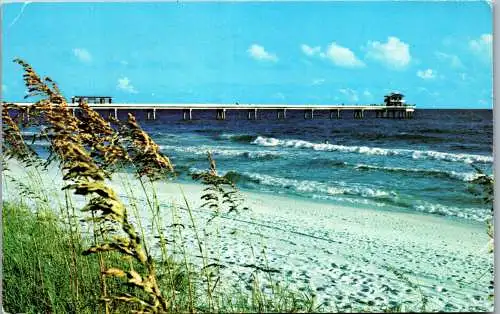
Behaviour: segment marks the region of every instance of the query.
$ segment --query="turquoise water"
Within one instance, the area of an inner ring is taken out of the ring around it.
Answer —
[[[193,121],[179,121],[180,114],[163,113],[157,121],[143,123],[144,127],[160,145],[163,152],[171,157],[181,178],[187,180],[191,174],[207,168],[206,152],[210,150],[216,160],[219,171],[231,177],[241,189],[321,200],[352,206],[369,206],[380,208],[397,206],[402,209],[477,221],[485,221],[490,215],[490,209],[470,192],[472,180],[478,176],[472,163],[491,175],[493,160],[492,156],[493,124],[491,110],[419,110],[414,120],[400,120],[367,118],[363,120],[348,118],[330,120],[326,111],[323,116],[315,114],[315,120],[304,120],[302,111],[288,116],[286,120],[276,120],[275,113],[270,111],[256,121],[248,121],[243,113],[229,112],[227,121],[213,120],[213,112],[196,112]]]
[[[216,121],[214,111],[195,111],[192,121],[182,121],[182,112],[160,112],[156,121],[147,121],[141,118],[142,112],[136,113],[143,127],[154,139],[172,160],[181,180],[190,180],[191,175],[208,167],[206,152],[211,151],[216,161],[219,172],[232,178],[241,189],[325,201],[343,205],[422,212],[479,222],[484,222],[490,215],[490,208],[481,202],[480,198],[471,193],[471,181],[478,176],[473,164],[491,175],[492,169],[493,118],[491,110],[417,110],[415,118],[410,120],[376,119],[370,116],[362,120],[356,120],[346,112],[341,120],[329,119],[328,111],[315,113],[314,120],[304,119],[302,112],[289,112],[286,120],[277,120],[275,111],[262,112],[258,120],[246,120],[246,112],[228,111],[226,121]]]

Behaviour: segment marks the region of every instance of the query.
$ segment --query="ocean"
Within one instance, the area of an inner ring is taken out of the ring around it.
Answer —
[[[138,115],[143,127],[160,146],[162,151],[172,159],[181,181],[191,181],[191,174],[208,168],[207,151],[211,152],[216,162],[219,173],[230,177],[240,189],[288,196],[352,206],[426,213],[479,222],[484,222],[491,216],[490,207],[482,203],[479,197],[471,193],[472,186],[471,181],[478,175],[472,164],[491,175],[493,163],[493,123],[492,110],[429,110],[417,109],[415,117],[409,120],[379,119],[369,116],[364,119],[355,119],[345,111],[341,119],[329,119],[328,112],[315,112],[314,119],[304,119],[303,111],[287,112],[287,120],[277,120],[275,111],[260,112],[259,120],[248,120],[245,112],[228,111],[226,121],[216,120],[214,111],[195,111],[191,121],[183,121],[181,112],[160,112],[155,121],[147,121]]]
[[[490,175],[493,169],[493,119],[492,110],[433,110],[417,109],[413,119],[382,119],[365,115],[365,119],[356,119],[345,111],[341,119],[329,119],[329,111],[315,112],[314,119],[304,119],[303,110],[289,111],[285,120],[276,118],[276,112],[260,110],[258,120],[247,120],[246,111],[228,111],[226,120],[216,120],[214,111],[194,111],[193,120],[183,121],[181,112],[167,111],[157,113],[157,119],[147,121],[144,112],[135,112],[141,125],[160,146],[163,153],[170,157],[175,166],[178,180],[192,182],[191,175],[208,168],[207,151],[211,152],[217,164],[218,173],[231,178],[241,190],[282,195],[292,198],[304,198],[314,201],[382,210],[400,210],[445,216],[451,219],[464,219],[473,222],[485,222],[491,215],[491,207],[482,203],[481,198],[472,193],[474,185],[470,182],[479,176],[473,165]],[[119,112],[119,119],[126,119],[126,112]]]

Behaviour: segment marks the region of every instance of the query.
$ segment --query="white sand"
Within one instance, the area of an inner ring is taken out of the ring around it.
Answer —
[[[338,206],[332,203],[264,194],[244,192],[245,204],[249,209],[236,213],[224,214],[207,224],[212,212],[200,208],[203,186],[195,184],[160,183],[157,187],[162,206],[161,210],[167,239],[171,239],[176,228],[168,227],[175,222],[181,222],[185,228],[180,229],[192,262],[201,265],[192,226],[180,190],[184,191],[192,209],[197,228],[210,262],[216,262],[225,266],[221,271],[221,288],[231,286],[249,290],[251,283],[251,273],[256,271],[251,265],[273,269],[272,280],[279,281],[297,291],[311,291],[323,305],[322,310],[334,312],[336,308],[349,311],[350,304],[355,310],[376,311],[405,302],[408,310],[418,308],[423,294],[428,301],[426,310],[465,311],[492,311],[492,303],[487,300],[489,282],[492,278],[489,272],[493,264],[493,255],[487,252],[488,238],[485,225],[466,221],[415,213]],[[420,287],[421,292],[411,287],[410,283],[400,279],[388,268],[393,268],[404,273],[409,280]],[[61,186],[60,180],[53,173],[46,182],[56,189]],[[113,183],[126,203],[127,198],[116,178]],[[146,225],[149,220],[150,211],[144,210],[141,215]],[[134,183],[134,192],[138,197],[142,196],[140,185]],[[22,179],[21,170],[12,169],[18,179]],[[259,271],[264,287],[268,276]],[[10,182],[8,191],[12,196],[13,186]],[[171,210],[173,203],[178,210]],[[157,241],[151,237],[147,241]],[[172,212],[177,220],[172,218]]]

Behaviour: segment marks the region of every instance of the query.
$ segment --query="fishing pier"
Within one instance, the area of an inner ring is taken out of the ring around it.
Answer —
[[[67,106],[77,115],[79,110],[79,102],[85,102],[93,109],[102,114],[118,118],[120,112],[128,112],[133,113],[142,112],[146,120],[156,120],[160,115],[168,112],[175,113],[183,120],[191,120],[201,118],[197,113],[201,111],[213,111],[215,120],[225,120],[233,118],[255,120],[272,117],[268,112],[273,112],[276,120],[286,120],[288,114],[297,111],[303,113],[304,120],[327,116],[331,119],[342,119],[343,115],[351,113],[354,119],[363,119],[368,116],[376,118],[409,119],[413,118],[415,110],[415,105],[406,105],[401,94],[391,94],[386,96],[384,104],[354,105],[314,105],[310,104],[304,105],[270,104],[209,104],[205,103],[177,104],[170,103],[158,104],[124,103],[113,103],[111,97],[105,96],[74,96]],[[28,108],[33,103],[17,103],[18,106]]]

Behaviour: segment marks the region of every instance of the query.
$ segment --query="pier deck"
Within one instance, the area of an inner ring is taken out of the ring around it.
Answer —
[[[185,120],[192,120],[193,116],[193,111],[200,110],[215,110],[217,120],[226,120],[226,111],[241,110],[246,110],[248,113],[248,119],[253,120],[258,119],[258,112],[262,110],[272,110],[276,111],[278,119],[286,119],[286,112],[289,110],[300,110],[304,111],[304,119],[314,119],[314,111],[330,111],[330,118],[341,119],[341,111],[352,111],[354,118],[360,119],[364,118],[364,111],[376,112],[376,117],[385,118],[412,118],[415,110],[415,106],[408,105],[400,106],[392,106],[372,104],[368,105],[308,105],[268,104],[217,104],[201,103],[179,104],[161,104],[139,103],[88,103],[90,107],[97,110],[109,110],[110,115],[118,116],[118,111],[126,110],[145,110],[147,113],[147,119],[156,121],[157,111],[182,111],[182,118]],[[20,107],[29,108],[33,103],[15,103]],[[69,108],[73,109],[74,111],[78,109],[78,103],[68,103]]]

